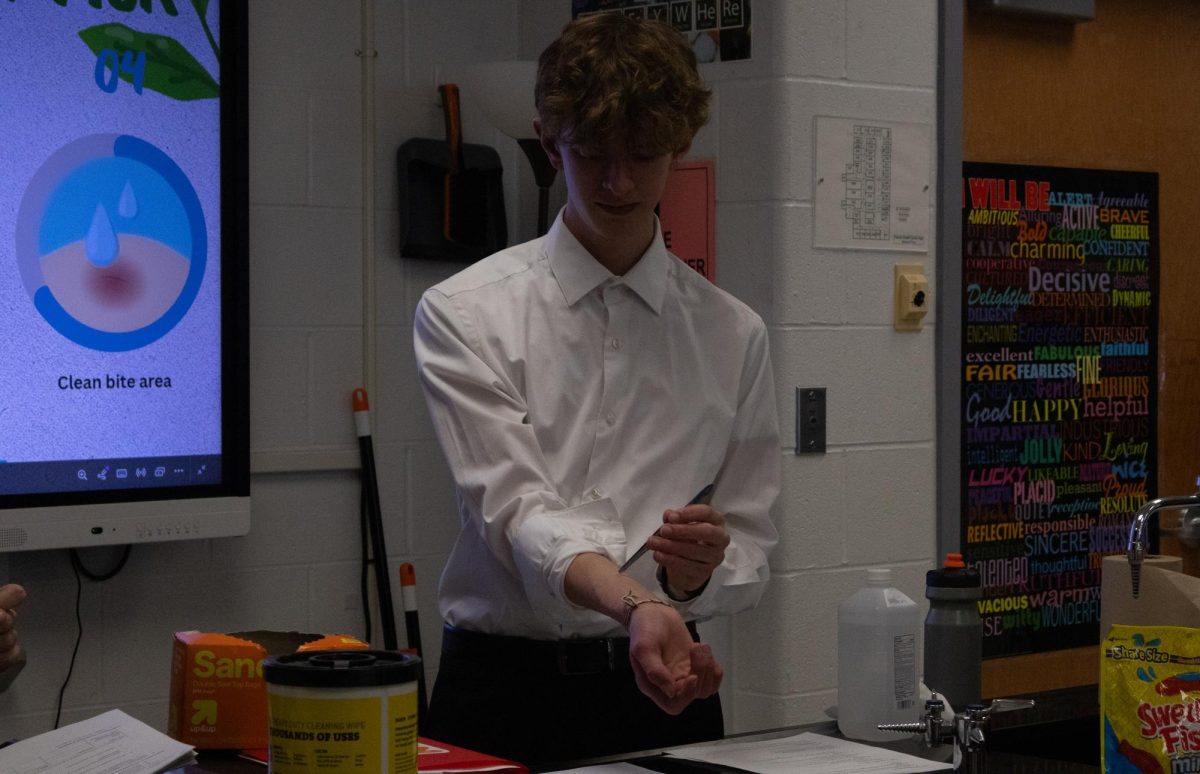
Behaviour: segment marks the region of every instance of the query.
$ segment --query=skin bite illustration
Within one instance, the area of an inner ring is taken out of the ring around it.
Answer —
[[[18,260],[24,285],[39,312],[59,333],[81,345],[102,351],[126,351],[147,345],[171,331],[191,306],[203,277],[206,253],[206,229],[202,210],[193,187],[175,162],[156,146],[128,135],[95,135],[73,141],[51,155],[27,187],[18,218]]]

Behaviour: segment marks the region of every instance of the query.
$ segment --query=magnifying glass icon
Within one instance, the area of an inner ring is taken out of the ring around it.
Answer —
[[[77,478],[82,481],[88,481],[87,471],[83,469],[79,469],[77,472]]]

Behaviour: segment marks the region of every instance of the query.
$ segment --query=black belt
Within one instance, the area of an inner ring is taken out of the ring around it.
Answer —
[[[460,658],[478,663],[493,664],[498,668],[529,673],[568,675],[582,675],[629,671],[629,637],[552,640],[542,640],[477,632],[459,628],[446,624],[443,631],[442,648],[442,659]],[[688,621],[686,625],[694,641],[698,642],[699,638],[695,623]]]

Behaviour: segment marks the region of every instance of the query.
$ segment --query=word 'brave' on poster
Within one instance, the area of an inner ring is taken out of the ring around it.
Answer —
[[[985,658],[1093,645],[1099,641],[1101,557],[1124,552],[1131,519],[1155,490],[1155,391],[1158,279],[1157,174],[968,162],[963,165],[962,195],[963,231],[961,444],[962,548],[968,563],[981,572]]]

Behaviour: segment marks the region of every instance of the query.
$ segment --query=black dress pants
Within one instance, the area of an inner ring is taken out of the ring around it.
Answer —
[[[482,634],[445,627],[442,654],[423,733],[426,737],[523,763],[535,771],[583,759],[719,739],[724,735],[719,695],[693,702],[676,717],[665,713],[638,689],[628,659],[628,639],[546,641]]]

